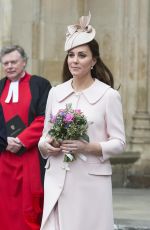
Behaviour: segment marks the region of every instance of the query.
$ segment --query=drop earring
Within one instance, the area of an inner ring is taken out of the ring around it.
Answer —
[[[91,66],[91,71],[93,68],[93,66]]]

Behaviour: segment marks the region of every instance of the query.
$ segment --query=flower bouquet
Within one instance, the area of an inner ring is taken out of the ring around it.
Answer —
[[[50,122],[52,125],[51,129],[49,131],[49,135],[52,137],[54,137],[55,145],[56,143],[58,144],[62,142],[60,141],[67,140],[77,140],[81,139],[86,141],[89,142],[89,138],[87,134],[88,124],[87,120],[84,114],[78,109],[72,109],[72,104],[66,104],[66,105],[65,109],[60,109],[56,115],[51,115],[50,120]],[[66,153],[64,157],[64,162],[70,162],[76,159],[73,153],[71,152],[68,153]]]

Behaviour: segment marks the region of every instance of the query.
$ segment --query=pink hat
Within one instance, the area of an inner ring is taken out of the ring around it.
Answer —
[[[65,50],[66,51],[67,51],[73,48],[87,43],[93,40],[95,36],[96,32],[94,28],[90,25],[89,24],[91,17],[90,11],[88,16],[82,16],[79,20],[79,24],[71,25],[68,26],[68,30],[66,35]]]

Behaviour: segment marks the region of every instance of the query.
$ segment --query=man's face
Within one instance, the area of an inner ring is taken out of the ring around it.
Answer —
[[[23,75],[25,66],[26,66],[26,61],[21,57],[20,53],[16,50],[4,55],[1,60],[4,72],[8,79],[12,80],[10,81],[15,81],[17,80]]]

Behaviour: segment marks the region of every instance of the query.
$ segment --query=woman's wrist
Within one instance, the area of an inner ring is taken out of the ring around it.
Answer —
[[[102,157],[102,152],[101,145],[97,142],[93,143],[95,142],[90,142],[92,143],[88,143],[86,147],[86,150],[87,154],[92,154],[100,157],[101,155]]]

